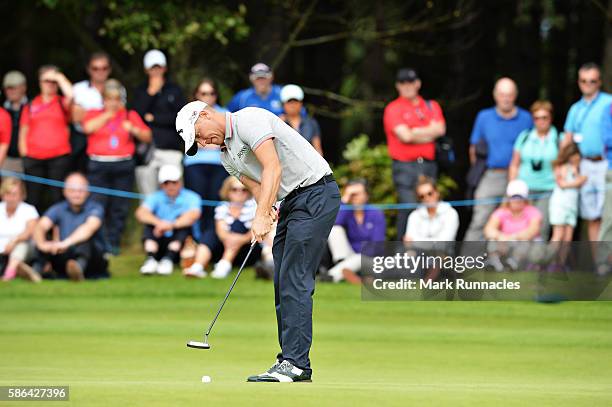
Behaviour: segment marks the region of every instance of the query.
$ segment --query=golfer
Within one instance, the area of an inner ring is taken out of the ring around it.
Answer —
[[[247,378],[251,382],[287,382],[310,381],[312,373],[309,356],[312,339],[312,296],[314,292],[315,274],[340,205],[340,194],[329,165],[303,137],[273,113],[260,108],[248,107],[233,113],[219,113],[202,101],[194,101],[184,106],[176,117],[176,130],[185,142],[186,155],[196,154],[198,146],[221,145],[221,161],[226,170],[250,189],[258,204],[252,230],[253,238],[260,242],[269,233],[278,216],[278,222],[273,247],[275,300],[279,342],[281,351],[277,356],[277,361],[267,372]],[[278,214],[273,205],[282,199]]]

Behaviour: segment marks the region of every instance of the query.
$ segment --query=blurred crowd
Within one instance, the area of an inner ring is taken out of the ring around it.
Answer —
[[[5,73],[2,83],[4,102],[0,112],[0,167],[4,170],[0,190],[0,268],[4,282],[19,276],[35,282],[45,278],[93,279],[109,277],[108,256],[118,255],[131,206],[131,198],[116,191],[132,191],[135,185],[144,198],[135,211],[135,219],[143,225],[142,244],[145,257],[139,272],[144,275],[170,275],[178,265],[187,278],[226,278],[234,265],[243,261],[251,241],[250,228],[257,204],[248,189],[223,169],[218,146],[201,147],[195,156],[186,158],[175,128],[175,115],[188,100],[200,100],[227,114],[253,105],[277,114],[323,156],[320,126],[304,107],[304,91],[297,84],[275,85],[272,69],[264,63],[254,64],[248,74],[252,86],[236,93],[223,108],[214,79],[204,77],[186,97],[184,90],[169,78],[166,56],[159,50],[149,50],[143,58],[144,82],[129,92],[123,84],[113,78],[110,57],[101,51],[91,55],[86,67],[88,78],[74,84],[53,64],[38,68],[39,94],[29,98],[26,78],[19,70]],[[596,64],[586,63],[578,71],[578,86],[583,96],[568,111],[563,130],[553,127],[554,106],[547,100],[537,100],[526,110],[516,105],[518,86],[511,78],[499,78],[493,89],[494,105],[477,112],[469,142],[470,171],[467,176],[468,197],[475,199],[472,217],[463,241],[488,241],[492,268],[499,270],[512,266],[513,242],[569,242],[575,239],[575,227],[582,220],[589,241],[612,241],[612,96],[601,90],[601,70]],[[408,246],[417,242],[451,242],[457,240],[461,220],[452,205],[442,200],[437,185],[438,171],[452,166],[452,141],[447,138],[444,114],[438,102],[421,97],[422,82],[416,70],[406,67],[398,71],[394,83],[399,96],[385,107],[383,119],[398,202],[409,205],[397,212],[397,239]],[[369,207],[368,183],[363,179],[352,179],[344,187],[342,202],[351,206],[341,210],[330,235],[327,257],[320,269],[323,280],[359,282],[362,274],[361,250],[367,242],[386,240],[387,219],[381,210]],[[258,246],[249,260],[260,278],[271,278],[273,234]],[[598,274],[609,273],[610,255],[599,251]],[[53,181],[64,181],[63,189],[53,186]],[[215,206],[206,204],[211,201],[222,202]],[[490,201],[503,196],[502,203]]]

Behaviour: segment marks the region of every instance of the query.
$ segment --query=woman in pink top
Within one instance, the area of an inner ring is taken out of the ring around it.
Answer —
[[[542,216],[539,210],[528,202],[529,189],[524,181],[516,179],[510,182],[507,187],[506,194],[507,199],[490,217],[484,229],[484,234],[488,241],[489,263],[496,271],[502,271],[504,267],[503,260],[512,269],[517,269],[520,261],[525,258],[531,246],[526,241],[539,240]]]

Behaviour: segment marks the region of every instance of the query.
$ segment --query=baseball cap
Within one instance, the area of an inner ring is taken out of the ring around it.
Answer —
[[[506,196],[511,197],[519,197],[527,200],[529,194],[529,190],[527,184],[522,180],[516,179],[508,183],[506,191]]]
[[[158,174],[158,180],[159,184],[163,184],[164,182],[171,181],[179,181],[182,176],[182,172],[180,168],[174,165],[166,164],[161,167]]]
[[[167,61],[165,56],[162,51],[155,49],[147,51],[144,57],[143,62],[145,69],[149,69],[157,65],[163,67],[167,67]]]
[[[298,86],[293,84],[288,84],[290,85],[286,85],[281,89],[280,96],[282,103],[285,103],[290,100],[294,99],[300,101],[304,100],[304,93],[302,89]]]
[[[192,101],[184,106],[178,113],[176,117],[175,124],[176,130],[178,134],[184,142],[185,147],[184,148],[185,154],[191,156],[195,155],[198,149],[198,145],[195,141],[195,124],[201,112],[208,106],[205,102],[199,101]]]
[[[21,85],[26,84],[26,79],[24,75],[19,71],[14,70],[8,72],[4,75],[3,82],[3,86],[4,88],[8,87],[12,87]]]
[[[398,82],[412,82],[418,80],[419,78],[418,74],[414,69],[410,68],[403,68],[398,70],[396,78],[397,83]]]
[[[251,67],[250,73],[250,77],[251,76],[255,78],[268,78],[272,76],[272,72],[271,68],[267,65],[263,63],[257,63]]]

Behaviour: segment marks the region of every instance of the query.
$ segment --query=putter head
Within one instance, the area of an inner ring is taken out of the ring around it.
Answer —
[[[187,347],[198,349],[210,349],[210,345],[206,342],[196,341],[188,341],[187,343]]]

